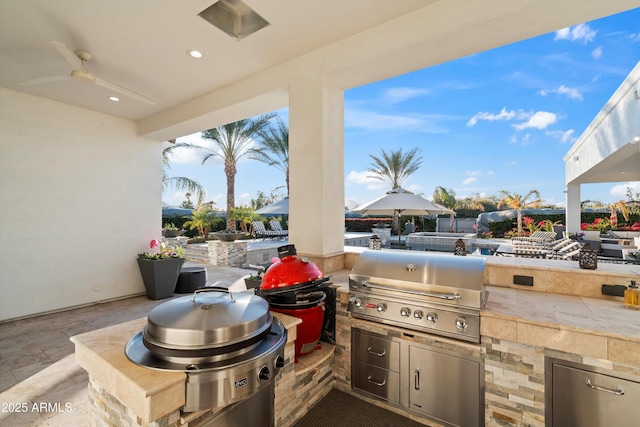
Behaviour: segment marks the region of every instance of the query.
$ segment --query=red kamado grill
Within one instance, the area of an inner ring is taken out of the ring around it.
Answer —
[[[301,319],[302,323],[297,326],[297,337],[295,343],[295,362],[297,363],[298,357],[311,352],[319,347],[318,343],[323,329],[325,313],[325,302],[326,294],[321,290],[330,284],[329,278],[324,276],[317,266],[305,257],[298,258],[294,244],[278,248],[279,260],[275,262],[268,268],[263,277],[260,288],[260,295],[267,300],[272,311],[289,315]]]

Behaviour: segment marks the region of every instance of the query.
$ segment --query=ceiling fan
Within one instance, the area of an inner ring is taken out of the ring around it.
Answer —
[[[155,102],[145,97],[120,86],[95,76],[86,68],[86,63],[91,60],[92,56],[89,52],[78,50],[72,51],[66,44],[56,41],[50,40],[53,44],[71,66],[72,70],[69,75],[57,76],[52,76],[17,82],[18,85],[25,86],[30,86],[71,79],[88,84],[96,84],[124,95],[141,102],[151,105],[155,105]]]

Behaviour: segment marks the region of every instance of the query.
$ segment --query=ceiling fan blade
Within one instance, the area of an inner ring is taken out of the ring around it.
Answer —
[[[62,55],[71,66],[73,70],[84,70],[83,62],[66,44],[57,41],[51,40],[52,43],[56,48]]]
[[[68,80],[72,78],[68,74],[63,76],[52,76],[16,82],[19,86],[30,86],[48,83],[52,82]]]
[[[143,96],[122,87],[113,83],[104,80],[100,78],[96,77],[95,80],[96,84],[109,89],[113,90],[129,97],[138,101],[145,103],[149,105],[155,105],[155,102]]]

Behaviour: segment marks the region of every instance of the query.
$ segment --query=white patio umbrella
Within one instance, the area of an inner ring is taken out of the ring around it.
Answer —
[[[263,207],[257,210],[256,209],[256,213],[263,215],[289,215],[289,198],[285,198],[279,201]]]
[[[386,215],[414,215],[419,216],[431,214],[455,214],[455,212],[443,206],[428,200],[400,187],[388,192],[384,195],[372,201],[361,204],[350,211],[363,214]],[[400,229],[398,235],[398,243],[400,243]]]

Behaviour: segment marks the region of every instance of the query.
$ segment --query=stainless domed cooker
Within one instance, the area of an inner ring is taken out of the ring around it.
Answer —
[[[233,293],[226,288],[206,287],[197,290],[191,295],[176,298],[160,304],[149,313],[147,322],[142,331],[132,338],[126,346],[125,353],[132,362],[151,369],[186,372],[188,377],[186,387],[186,404],[183,411],[188,412],[224,406],[249,396],[273,381],[278,371],[284,364],[284,347],[287,337],[286,330],[280,321],[272,316],[267,302],[261,297],[247,293]]]

